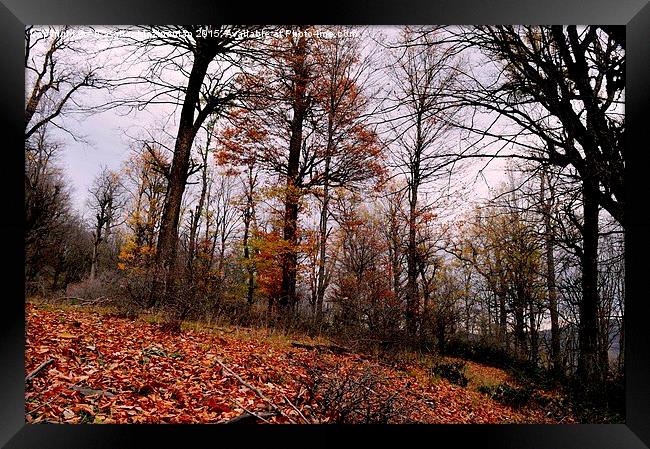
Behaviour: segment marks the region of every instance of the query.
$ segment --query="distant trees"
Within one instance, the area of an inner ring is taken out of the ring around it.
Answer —
[[[28,293],[37,287],[41,292],[65,288],[69,282],[81,280],[86,274],[86,269],[90,258],[86,252],[89,235],[71,204],[71,192],[59,160],[63,149],[63,143],[55,140],[53,136],[58,129],[77,139],[81,137],[70,132],[63,119],[75,113],[87,112],[81,101],[83,94],[92,89],[96,90],[109,86],[103,75],[104,66],[99,61],[89,63],[90,50],[79,33],[82,29],[71,27],[46,27],[26,26],[25,31],[25,75],[26,79],[24,136],[25,140],[25,238],[26,260],[25,268]]]
[[[453,129],[451,119],[452,111],[444,107],[447,103],[447,92],[453,89],[457,79],[458,63],[452,48],[434,44],[435,32],[418,32],[406,27],[395,50],[395,61],[389,69],[392,88],[389,98],[392,114],[397,117],[390,121],[390,137],[393,168],[405,177],[408,196],[408,243],[406,252],[407,266],[406,299],[406,320],[408,332],[412,337],[416,336],[419,311],[418,270],[418,224],[422,219],[423,215],[430,212],[430,204],[422,204],[421,192],[426,185],[447,175],[451,160],[447,157],[450,133]]]
[[[582,196],[580,232],[582,239],[580,254],[582,277],[580,311],[580,354],[578,370],[582,379],[590,384],[604,380],[604,373],[598,360],[598,254],[599,208],[603,207],[620,225],[625,226],[623,173],[625,161],[624,140],[625,124],[623,110],[625,87],[625,39],[619,28],[592,26],[579,28],[575,26],[504,26],[500,27],[476,27],[461,36],[460,40],[482,51],[501,64],[498,75],[491,81],[470,83],[468,88],[457,93],[457,101],[468,106],[487,109],[508,120],[521,131],[499,136],[495,127],[472,127],[481,136],[494,138],[499,141],[516,142],[529,152],[520,155],[543,164],[564,168],[570,165],[578,176]],[[525,140],[531,135],[540,143],[535,147]]]
[[[339,255],[335,267],[334,289],[332,301],[334,306],[335,322],[342,326],[342,332],[353,334],[357,333],[366,338],[372,337],[389,342],[400,335],[399,324],[403,311],[391,288],[391,279],[386,276],[389,261],[386,255],[387,244],[381,228],[381,221],[371,215],[367,209],[355,203],[347,204],[341,201],[337,201],[339,229],[337,233],[336,243]]]
[[[157,237],[159,232],[162,214],[164,197],[168,182],[166,174],[169,164],[168,159],[162,151],[156,147],[147,146],[142,151],[133,155],[125,163],[123,168],[124,184],[129,193],[129,202],[126,207],[125,216],[127,232],[124,242],[120,250],[118,268],[134,275],[144,275],[142,281],[146,285],[138,289],[131,289],[131,294],[137,297],[142,306],[152,307],[159,303],[160,299],[154,294],[152,274],[155,270],[155,260]]]
[[[42,294],[48,291],[63,288],[70,282],[81,280],[85,275],[89,260],[86,250],[89,242],[88,233],[72,207],[69,186],[59,162],[61,145],[49,140],[44,127],[37,131],[26,145],[25,174],[25,276],[27,291]]]
[[[118,174],[110,171],[104,167],[96,177],[89,191],[89,209],[94,216],[93,229],[93,249],[91,262],[90,277],[91,280],[95,278],[98,268],[99,252],[100,246],[110,234],[113,229],[121,224],[120,216],[127,200],[124,189]]]

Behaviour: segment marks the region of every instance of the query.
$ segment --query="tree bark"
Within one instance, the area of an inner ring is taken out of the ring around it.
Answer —
[[[409,216],[409,235],[407,251],[407,286],[406,320],[407,332],[410,337],[415,337],[417,330],[417,303],[418,299],[417,282],[417,260],[416,223],[417,191],[417,186],[412,186]]]
[[[516,288],[513,308],[515,321],[514,326],[515,346],[515,351],[518,357],[521,358],[525,357],[526,347],[526,338],[524,324],[524,309],[526,302],[520,284]]]
[[[327,152],[325,162],[324,175],[323,198],[320,221],[320,227],[319,258],[316,305],[316,315],[318,323],[322,321],[323,313],[323,306],[325,291],[327,287],[326,276],[326,244],[328,229],[328,218],[329,212],[328,208],[329,202],[329,180],[330,172],[331,152],[333,144],[333,119],[331,111],[328,120],[328,135]]]
[[[581,285],[582,289],[582,296],[579,308],[580,323],[579,328],[579,354],[577,372],[578,377],[588,387],[596,386],[602,379],[602,371],[599,365],[598,344],[598,306],[599,302],[597,285],[598,275],[597,257],[598,253],[598,183],[587,176],[583,181],[583,198],[584,220],[582,232],[583,246],[581,261],[582,269]]]
[[[293,115],[291,123],[291,131],[287,172],[283,237],[286,243],[287,247],[282,259],[282,280],[280,294],[278,303],[283,310],[294,306],[296,301],[297,236],[298,203],[300,198],[298,179],[298,174],[300,159],[300,153],[302,145],[303,123],[305,118],[307,106],[306,91],[308,72],[306,61],[307,46],[304,34],[299,39],[293,51],[294,66],[293,71],[295,77],[293,91]]]
[[[90,280],[94,280],[96,276],[98,260],[99,245],[101,244],[102,238],[102,233],[101,235],[102,227],[102,221],[99,217],[97,226],[95,232],[93,243],[93,247],[91,265],[90,276]]]
[[[201,221],[201,216],[205,203],[208,187],[208,147],[210,143],[210,139],[209,136],[206,144],[205,153],[202,154],[203,158],[203,164],[201,176],[201,190],[199,200],[192,217],[191,218],[191,223],[188,248],[189,252],[188,256],[187,265],[188,270],[191,277],[193,276],[193,267],[194,259],[197,254],[197,237],[199,225]]]
[[[252,262],[252,257],[250,245],[250,238],[251,226],[254,216],[253,190],[254,188],[253,165],[249,165],[248,170],[248,183],[246,195],[246,204],[244,214],[244,233],[243,237],[244,255],[247,265],[247,303],[252,306],[254,299],[254,275],[255,271]]]
[[[536,366],[538,361],[539,355],[539,342],[537,329],[536,324],[536,316],[534,300],[531,294],[528,299],[529,301],[529,324],[530,346],[530,361]]]
[[[544,226],[546,261],[546,283],[551,324],[551,359],[553,370],[560,373],[563,369],[561,357],[561,351],[558,307],[557,298],[557,292],[555,270],[555,259],[554,254],[555,238],[551,222],[551,218],[553,197],[553,192],[549,181],[548,187],[549,195],[548,201],[545,197],[546,189],[545,185],[546,175],[542,172],[541,179],[541,184],[540,188],[544,219]]]
[[[191,149],[198,127],[195,122],[194,113],[199,100],[201,87],[209,65],[212,60],[216,55],[216,46],[205,47],[197,45],[196,55],[190,74],[181,112],[179,125],[169,177],[167,193],[165,199],[157,245],[157,264],[163,279],[162,291],[157,289],[157,301],[164,300],[173,280],[174,268],[177,250],[179,214],[188,176]]]
[[[410,171],[409,196],[409,225],[407,255],[407,277],[406,300],[406,325],[408,337],[415,338],[417,331],[418,299],[417,272],[417,229],[416,222],[417,218],[418,192],[421,178],[420,165],[420,158],[423,150],[422,143],[422,129],[423,111],[418,110],[416,117],[416,146],[411,163]]]

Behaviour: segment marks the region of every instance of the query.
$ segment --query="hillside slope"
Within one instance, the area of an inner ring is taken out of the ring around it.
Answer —
[[[464,388],[430,376],[424,367],[414,362],[398,369],[356,354],[343,354],[293,347],[288,339],[275,337],[262,330],[186,330],[180,335],[165,333],[158,324],[73,308],[40,307],[28,303],[26,310],[26,339],[25,374],[29,374],[45,363],[26,384],[26,422],[107,423],[222,423],[247,413],[259,416],[258,422],[282,423],[378,421],[432,423],[509,423],[518,422],[551,423],[559,420],[540,407],[512,408],[502,404],[477,391],[473,382]],[[496,382],[508,378],[504,371],[469,362],[469,379],[491,377]],[[572,422],[571,417],[563,417],[561,422]]]

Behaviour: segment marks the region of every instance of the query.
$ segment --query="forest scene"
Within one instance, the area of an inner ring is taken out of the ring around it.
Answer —
[[[27,423],[391,424],[396,423],[624,423],[625,33],[624,26],[56,26],[33,26],[25,28],[25,419]]]

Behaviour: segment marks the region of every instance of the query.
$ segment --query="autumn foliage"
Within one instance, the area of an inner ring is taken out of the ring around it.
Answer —
[[[287,342],[266,337],[262,331],[243,329],[234,334],[221,330],[186,330],[181,337],[163,333],[159,325],[73,309],[50,309],[27,305],[27,343],[25,372],[29,373],[44,361],[54,360],[26,384],[26,422],[91,423],[216,423],[225,422],[247,411],[260,414],[273,410],[273,415],[265,419],[272,423],[303,422],[388,422],[451,423],[556,422],[557,418],[534,406],[518,409],[503,405],[472,389],[459,387],[443,379],[432,381],[423,368],[411,362],[400,363],[394,369],[355,353],[339,355],[328,352],[291,347]],[[477,375],[488,368],[472,363],[472,369]],[[240,381],[236,376],[262,394],[264,398]],[[562,416],[564,423],[572,418]]]

